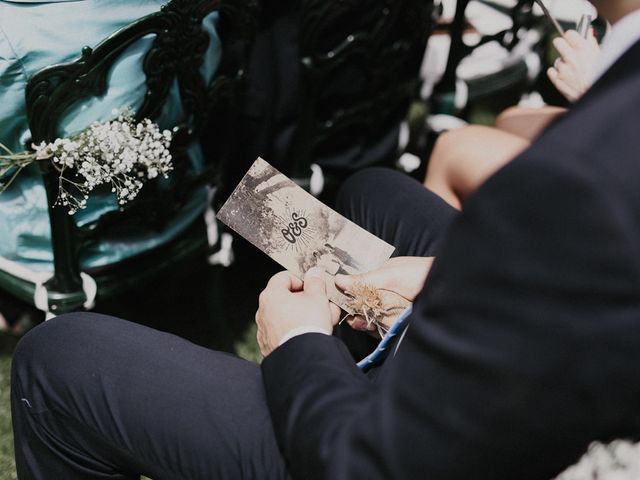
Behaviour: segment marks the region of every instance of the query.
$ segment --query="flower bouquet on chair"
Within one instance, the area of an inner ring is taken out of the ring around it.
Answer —
[[[7,189],[25,167],[39,161],[49,161],[60,174],[58,194],[55,204],[67,207],[70,215],[86,207],[86,202],[92,190],[101,185],[108,185],[121,205],[135,198],[146,181],[161,176],[167,177],[169,172],[173,169],[172,159],[169,149],[172,138],[172,132],[168,130],[161,131],[158,125],[147,119],[136,122],[131,112],[127,111],[122,112],[114,111],[115,119],[101,123],[94,123],[79,133],[69,138],[59,138],[51,143],[43,142],[37,145],[32,145],[33,151],[14,153],[0,143],[0,180],[0,193]]]

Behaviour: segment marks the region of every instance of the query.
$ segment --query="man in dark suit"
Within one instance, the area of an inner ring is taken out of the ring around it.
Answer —
[[[620,438],[640,439],[640,260],[640,37],[640,1],[609,1],[593,2],[614,26],[609,43],[603,44],[603,57],[612,64],[580,102],[529,149],[486,183],[453,223],[424,288],[415,301],[411,325],[397,353],[375,384],[365,380],[352,364],[343,346],[332,336],[310,333],[294,337],[269,354],[262,366],[269,405],[278,440],[295,478],[549,479],[578,458],[592,441]],[[258,319],[264,352],[279,344],[281,333],[303,321],[329,329],[331,319],[322,294],[322,282],[307,278],[302,293],[288,293],[303,287],[283,273],[263,293]],[[309,311],[323,312],[324,318],[312,318]]]
[[[324,291],[322,273],[312,269],[302,282],[283,272],[274,276],[260,298],[258,340],[266,356],[261,372],[253,364],[193,346],[175,337],[108,317],[80,313],[59,317],[28,333],[15,353],[12,382],[12,403],[18,473],[21,479],[135,478],[139,471],[155,478],[223,478],[430,479],[549,479],[575,461],[593,440],[640,439],[640,272],[640,191],[637,187],[640,114],[640,0],[605,0],[594,3],[614,25],[612,43],[603,45],[604,60],[612,65],[566,116],[550,128],[531,148],[488,181],[456,217],[434,197],[395,175],[385,174],[386,187],[363,183],[380,181],[380,170],[361,174],[346,185],[342,207],[384,238],[392,240],[403,254],[439,252],[424,289],[417,295],[431,262],[424,259],[397,259],[368,278],[415,300],[411,323],[394,356],[366,376],[356,368],[343,343],[329,334],[338,318]],[[404,211],[405,218],[389,218],[393,209]],[[411,198],[428,200],[431,209]]]

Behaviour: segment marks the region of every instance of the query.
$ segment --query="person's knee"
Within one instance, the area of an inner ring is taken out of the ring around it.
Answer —
[[[357,192],[363,189],[368,189],[369,186],[384,180],[392,170],[382,167],[372,167],[370,168],[363,169],[354,173],[347,178],[341,187],[339,194],[342,194],[350,192]]]
[[[447,170],[452,158],[455,157],[461,135],[461,130],[453,130],[444,132],[439,135],[435,143],[427,165],[427,171],[425,179],[425,185],[429,186],[434,184],[447,182]]]
[[[92,336],[92,330],[99,319],[102,315],[84,312],[78,312],[61,315],[41,324],[29,331],[19,342],[12,356],[12,383],[18,382],[18,376],[23,378],[34,376],[36,371],[45,365],[48,371],[57,370],[64,371],[64,365],[58,366],[57,364],[70,358],[75,345],[85,344]]]
[[[19,342],[13,356],[13,363],[20,363],[32,359],[32,357],[49,350],[51,345],[55,345],[68,336],[70,332],[79,329],[76,327],[86,328],[90,322],[88,322],[94,314],[83,312],[78,312],[61,315],[39,325],[28,332]]]
[[[495,126],[500,129],[506,129],[515,118],[522,114],[522,108],[517,106],[512,106],[500,112],[496,118]]]
[[[337,195],[336,202],[336,210],[347,217],[352,219],[353,212],[362,201],[366,201],[370,196],[372,192],[378,191],[389,180],[389,176],[398,173],[390,169],[382,167],[373,167],[358,171],[351,175],[342,185]]]
[[[427,165],[428,175],[429,175],[441,165],[445,156],[449,152],[450,148],[450,140],[452,136],[452,131],[448,131],[440,134],[436,140],[431,152]]]

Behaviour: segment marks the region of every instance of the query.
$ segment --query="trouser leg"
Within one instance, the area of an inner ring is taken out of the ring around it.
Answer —
[[[435,256],[441,238],[458,211],[432,192],[427,189],[419,182],[403,173],[383,168],[372,168],[356,173],[345,182],[338,195],[337,202],[338,211],[369,231],[396,247],[395,256]]]
[[[12,408],[18,475],[21,480],[34,479],[131,479],[142,473],[155,479],[257,479],[286,478],[285,466],[277,447],[264,395],[259,366],[229,355],[202,348],[177,337],[112,317],[86,313],[63,315],[34,329],[23,338],[14,355],[12,374]]]

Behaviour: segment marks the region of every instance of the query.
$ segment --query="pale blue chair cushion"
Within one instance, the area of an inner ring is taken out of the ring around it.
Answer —
[[[45,66],[75,60],[84,46],[95,46],[115,31],[142,17],[159,10],[165,2],[154,0],[129,1],[79,0],[51,2],[0,2],[0,142],[14,151],[24,150],[30,138],[26,115],[25,88],[29,78]],[[0,256],[38,271],[52,271],[52,255],[46,196],[38,168],[31,167],[23,171],[11,187],[0,195]],[[63,136],[78,132],[94,121],[105,121],[113,117],[112,109],[138,108],[145,90],[142,60],[154,40],[154,35],[148,35],[132,45],[116,63],[110,74],[108,91],[104,97],[90,99],[67,113],[62,123]],[[124,237],[104,238],[81,252],[81,268],[85,269],[114,263],[168,242],[189,226],[205,207],[206,191],[198,189],[188,203],[162,231],[145,230],[142,226]],[[220,60],[221,46],[216,31],[218,13],[212,13],[204,19],[204,27],[210,37],[210,43],[201,72],[206,82],[213,77]],[[92,195],[86,209],[78,212],[74,219],[78,225],[83,225],[118,207],[112,195]],[[177,123],[183,115],[177,85],[173,86],[169,100],[157,120],[162,128],[169,128]],[[193,169],[197,171],[202,168],[202,155],[199,145],[193,144],[189,151]]]

